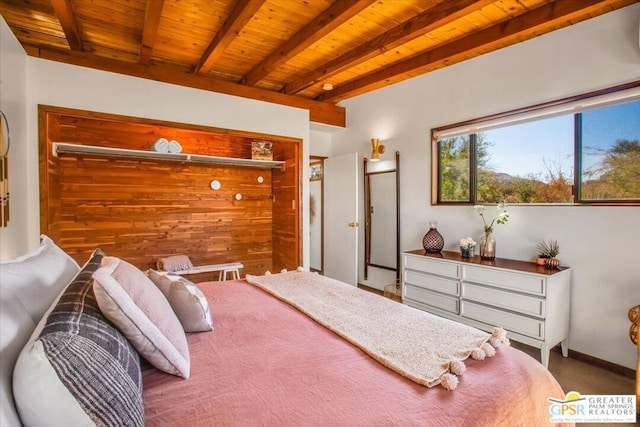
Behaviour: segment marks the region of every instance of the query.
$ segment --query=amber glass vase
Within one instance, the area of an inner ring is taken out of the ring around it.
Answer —
[[[496,256],[496,244],[495,240],[492,236],[492,231],[488,231],[483,234],[478,244],[479,248],[479,252],[481,259],[488,260],[494,260]]]

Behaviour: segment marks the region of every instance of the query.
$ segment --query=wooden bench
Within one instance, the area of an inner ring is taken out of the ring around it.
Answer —
[[[218,281],[226,281],[228,273],[231,273],[232,279],[240,279],[240,275],[239,270],[244,268],[243,263],[235,263],[217,264],[207,265],[192,267],[191,269],[171,272],[171,274],[178,275],[187,275],[204,273],[215,272],[219,272]]]

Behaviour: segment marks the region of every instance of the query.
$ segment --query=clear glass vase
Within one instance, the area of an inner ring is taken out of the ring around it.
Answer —
[[[493,232],[489,231],[484,233],[480,240],[478,244],[479,248],[479,252],[481,259],[486,260],[494,260],[496,256],[496,240],[492,237],[492,233]]]
[[[430,221],[429,226],[430,228],[423,238],[423,246],[426,252],[433,253],[440,253],[444,246],[444,239],[437,229],[437,221]]]

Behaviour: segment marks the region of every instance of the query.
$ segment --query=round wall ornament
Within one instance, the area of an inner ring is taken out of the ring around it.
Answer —
[[[218,180],[213,180],[210,182],[210,186],[212,190],[219,190],[221,187],[221,182]]]

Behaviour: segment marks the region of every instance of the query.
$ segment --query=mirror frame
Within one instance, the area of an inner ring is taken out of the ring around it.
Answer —
[[[400,203],[400,167],[399,152],[395,151],[395,168],[381,171],[369,172],[367,167],[369,162],[366,156],[363,160],[364,188],[364,202],[365,232],[364,271],[364,279],[367,280],[368,276],[368,267],[373,267],[396,271],[396,283],[400,283]],[[370,176],[374,174],[381,174],[383,173],[395,173],[395,185],[396,221],[396,264],[395,268],[373,264],[371,262],[371,201]]]

